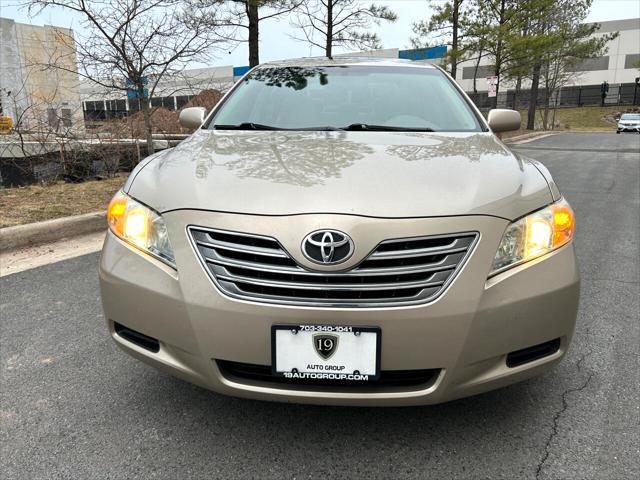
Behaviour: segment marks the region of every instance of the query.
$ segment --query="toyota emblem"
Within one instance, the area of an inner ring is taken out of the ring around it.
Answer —
[[[335,264],[343,262],[350,258],[353,252],[354,248],[353,242],[347,234],[336,230],[318,230],[311,233],[305,237],[302,243],[302,251],[306,258],[315,263],[326,265]]]

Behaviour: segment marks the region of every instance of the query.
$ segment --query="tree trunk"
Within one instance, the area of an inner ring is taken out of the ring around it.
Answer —
[[[497,77],[495,93],[495,97],[492,98],[491,104],[491,108],[493,109],[497,108],[499,90],[500,82],[500,73],[501,67],[499,64],[499,58],[496,58],[496,66],[494,71],[494,75]]]
[[[249,66],[253,67],[259,64],[259,25],[258,4],[256,0],[248,0],[246,6],[246,10],[248,18],[248,26],[249,34],[248,32],[249,54]]]
[[[150,110],[149,99],[145,96],[144,87],[143,85],[139,85],[138,90],[138,97],[140,102],[140,106],[143,116],[145,135],[146,142],[147,146],[147,154],[151,156],[154,152],[154,147],[152,134],[151,121],[151,114]]]
[[[64,174],[68,175],[71,173],[69,167],[66,162],[64,151],[64,139],[59,145],[60,164],[61,164],[63,171]]]
[[[543,128],[544,130],[548,130],[548,120],[550,104],[550,97],[548,93],[548,88],[545,93],[545,103],[543,115]]]
[[[452,32],[452,51],[454,56],[451,63],[451,75],[454,80],[456,79],[457,69],[458,32],[459,28],[459,11],[461,0],[454,0],[453,5]]]
[[[482,43],[481,43],[479,48],[477,60],[475,66],[473,78],[473,93],[477,95],[477,80],[478,72],[480,64],[483,54],[483,47]]]
[[[532,82],[530,90],[530,94],[528,111],[527,122],[527,130],[534,130],[535,126],[535,118],[536,108],[540,78],[541,66],[540,64],[536,64],[533,69]]]
[[[327,19],[326,44],[325,53],[326,57],[331,58],[332,56],[333,29],[333,0],[328,0],[327,7]]]
[[[521,90],[522,78],[521,76],[518,76],[516,82],[512,107],[513,111],[518,109],[518,102]]]
[[[497,42],[495,56],[495,65],[494,74],[497,78],[496,87],[496,95],[492,101],[492,108],[497,108],[498,98],[500,83],[501,78],[500,77],[502,66],[503,41],[500,36]],[[502,0],[500,5],[499,22],[500,27],[506,23],[505,15],[506,7],[506,0]]]

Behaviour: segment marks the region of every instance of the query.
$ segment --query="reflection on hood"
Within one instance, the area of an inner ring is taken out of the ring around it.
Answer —
[[[153,160],[138,174],[132,186],[133,196],[161,211],[189,208],[255,214],[345,213],[381,217],[438,216],[478,213],[510,218],[514,214],[525,214],[551,201],[549,188],[544,178],[533,165],[518,158],[489,133],[358,132],[326,131],[207,131],[201,130],[168,153]]]

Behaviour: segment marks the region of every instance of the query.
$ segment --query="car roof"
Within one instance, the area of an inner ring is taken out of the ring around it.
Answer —
[[[387,66],[415,68],[438,69],[433,64],[426,62],[415,61],[404,59],[367,56],[342,56],[332,57],[334,58],[324,57],[308,57],[275,61],[268,62],[261,64],[259,68],[279,67],[299,67],[332,66],[349,66],[353,65],[366,66]]]

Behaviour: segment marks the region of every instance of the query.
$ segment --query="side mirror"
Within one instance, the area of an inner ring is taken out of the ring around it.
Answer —
[[[181,126],[188,129],[192,129],[199,128],[204,121],[206,114],[206,110],[201,107],[191,107],[183,109],[180,113],[179,118],[179,122]]]
[[[521,126],[521,117],[518,111],[507,109],[494,109],[489,111],[488,118],[487,118],[489,126],[494,133],[518,130]]]

